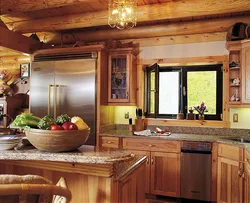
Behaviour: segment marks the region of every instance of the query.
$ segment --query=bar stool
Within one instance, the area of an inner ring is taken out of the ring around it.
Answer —
[[[68,189],[64,178],[60,178],[60,179],[56,185],[53,185],[52,182],[40,176],[34,175],[23,175],[21,176],[17,175],[13,175],[5,174],[0,176],[0,203],[66,203],[70,202],[71,198],[72,198],[70,190]]]

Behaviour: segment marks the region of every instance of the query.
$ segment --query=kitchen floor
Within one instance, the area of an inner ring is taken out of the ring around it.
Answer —
[[[173,198],[158,196],[149,196],[151,197],[146,197],[146,199],[145,203],[209,203],[206,201],[190,200],[186,199],[181,199]]]

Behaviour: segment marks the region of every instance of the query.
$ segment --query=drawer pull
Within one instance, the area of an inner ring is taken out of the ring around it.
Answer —
[[[107,141],[107,144],[111,144],[115,142],[109,141]]]
[[[150,147],[154,147],[154,145],[149,144],[146,146]]]

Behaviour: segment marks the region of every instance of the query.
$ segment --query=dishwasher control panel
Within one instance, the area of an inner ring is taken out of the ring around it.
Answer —
[[[189,141],[182,141],[182,143],[181,150],[184,151],[188,150],[189,151],[205,151],[210,152],[212,149],[212,144],[209,142],[205,142]]]

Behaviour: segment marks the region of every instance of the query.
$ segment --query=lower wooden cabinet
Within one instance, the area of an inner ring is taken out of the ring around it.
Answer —
[[[247,152],[247,150],[245,150],[245,165],[244,180],[244,203],[250,203],[250,153]]]
[[[218,164],[217,195],[217,202],[220,203],[225,202],[230,203],[235,202],[239,203],[243,202],[243,182],[242,173],[243,168],[242,163],[237,161],[228,159],[223,157],[218,157]]]
[[[246,203],[250,203],[250,164],[248,163],[246,163],[245,166],[245,175],[244,179],[245,177],[244,186],[244,193],[245,191],[244,195],[245,193],[244,198],[244,202]]]
[[[218,147],[218,160],[217,183],[217,202],[220,203],[231,203],[233,202],[238,203],[242,203],[243,201],[243,186],[244,176],[243,149],[237,146],[228,145],[224,144],[219,144]]]
[[[152,152],[151,153],[151,193],[154,194],[170,196],[175,197],[180,197],[180,154],[174,153]]]
[[[170,141],[160,141],[141,139],[140,140],[136,139],[124,138],[123,141],[123,148],[132,152],[139,155],[147,155],[146,173],[145,180],[146,193],[158,195],[162,195],[174,197],[180,197],[180,143],[174,140],[171,145]],[[139,149],[145,149],[148,151],[136,150],[139,146]],[[169,153],[167,146],[171,146],[169,148]],[[164,151],[162,146],[165,146]],[[155,151],[158,149],[160,151]]]

